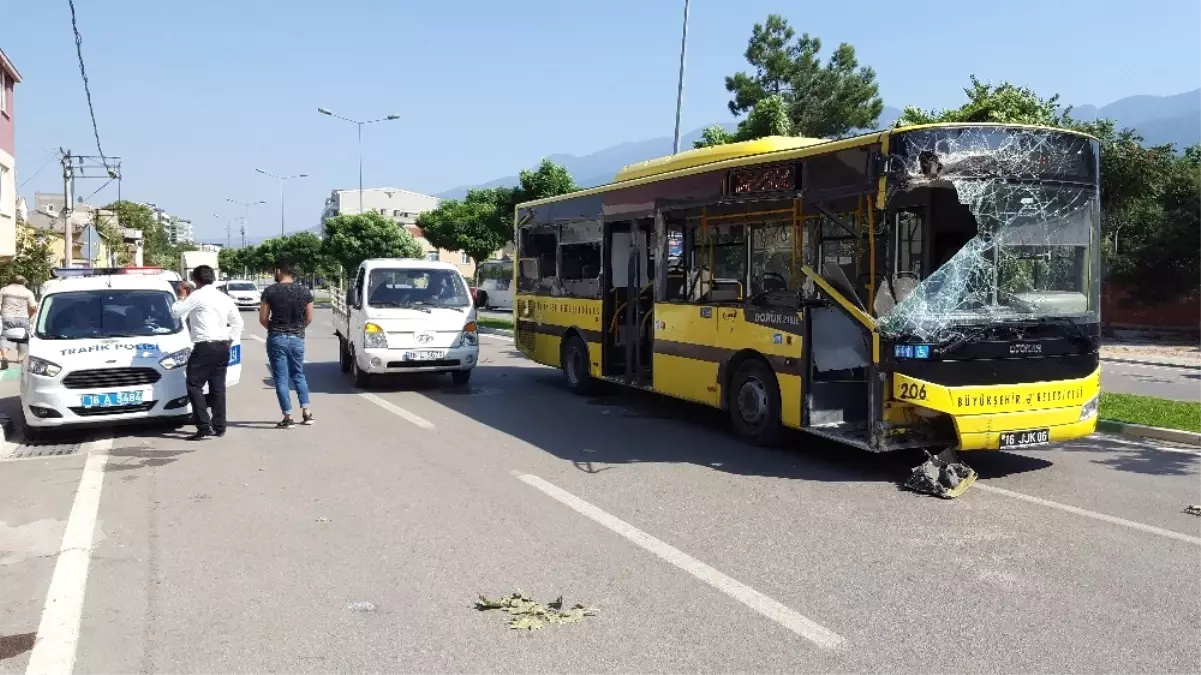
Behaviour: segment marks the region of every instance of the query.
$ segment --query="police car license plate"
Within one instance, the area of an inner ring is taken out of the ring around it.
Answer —
[[[143,403],[144,391],[131,391],[129,392],[119,392],[88,394],[81,395],[81,408],[99,408],[137,405]]]
[[[418,350],[416,351],[408,351],[403,354],[403,361],[425,361],[440,360],[446,357],[446,350]]]

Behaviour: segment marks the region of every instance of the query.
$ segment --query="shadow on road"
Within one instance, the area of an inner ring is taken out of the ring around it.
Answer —
[[[419,393],[448,408],[506,434],[522,440],[570,463],[584,473],[598,473],[634,463],[689,463],[733,474],[829,482],[856,482],[869,481],[897,483],[908,477],[910,469],[926,458],[920,450],[877,454],[858,451],[799,432],[789,432],[779,448],[752,447],[731,436],[725,412],[641,391],[607,387],[588,399],[572,395],[561,383],[559,372],[550,369],[496,365],[477,368],[469,396],[445,386],[425,386],[415,381],[403,388]],[[993,478],[1047,468],[1051,461],[1006,453],[993,453],[984,477]]]

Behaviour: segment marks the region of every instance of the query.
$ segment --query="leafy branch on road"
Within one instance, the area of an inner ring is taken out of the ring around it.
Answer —
[[[585,617],[597,615],[598,611],[578,603],[567,609],[563,609],[563,599],[561,595],[554,601],[545,605],[535,602],[519,591],[495,600],[491,600],[481,595],[474,605],[475,609],[479,611],[502,610],[511,616],[508,625],[511,630],[537,630],[548,624],[563,624],[581,622]]]

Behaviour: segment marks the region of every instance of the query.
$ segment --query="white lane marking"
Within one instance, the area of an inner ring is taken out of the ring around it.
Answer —
[[[362,392],[358,395],[389,412],[423,429],[434,429],[435,425],[431,422],[394,404],[371,393]]]
[[[626,539],[739,601],[748,607],[822,648],[837,649],[845,645],[842,637],[773,599],[749,587],[685,553],[583,500],[534,475],[516,473],[517,478],[594,521],[622,536]]]
[[[249,337],[261,343],[265,343],[266,339],[260,336],[252,334],[250,334]]]
[[[94,534],[107,462],[114,439],[107,437],[87,443],[88,456],[78,486],[45,602],[35,642],[26,671],[27,675],[39,674],[68,674],[72,672],[76,657]]]
[[[1036,504],[1120,526],[1163,537],[1177,540],[1197,546],[1201,546],[1201,537],[1194,536],[1101,513],[1005,489],[977,482],[975,487],[985,491]]]

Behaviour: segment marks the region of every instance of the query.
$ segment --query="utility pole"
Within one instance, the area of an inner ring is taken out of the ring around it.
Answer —
[[[243,219],[241,225],[240,229],[241,243],[241,247],[244,248],[246,247],[246,238],[245,219]]]
[[[73,233],[70,220],[73,209],[74,166],[70,150],[64,151],[61,162],[63,169],[64,191],[64,203],[62,214],[64,225],[64,267],[68,268],[72,267],[73,249]]]
[[[121,161],[119,157],[109,157],[77,155],[60,148],[63,179],[63,191],[64,203],[61,215],[63,219],[64,233],[64,267],[73,267],[74,234],[71,219],[74,209],[75,189],[76,179],[104,179],[108,181],[117,181],[119,202],[120,198],[121,174]],[[118,211],[118,227],[120,227],[120,215]]]
[[[689,0],[685,0],[684,5],[684,14],[680,55],[679,75],[674,137],[673,154],[678,154],[680,150],[680,133],[683,95],[684,91],[685,58],[686,54],[689,8]]]

